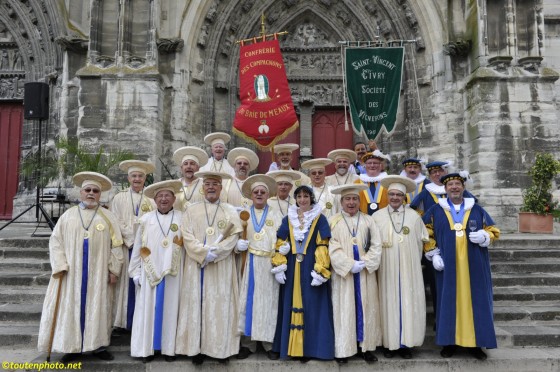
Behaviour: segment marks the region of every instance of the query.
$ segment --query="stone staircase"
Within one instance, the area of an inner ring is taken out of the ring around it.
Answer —
[[[428,309],[428,331],[425,344],[416,354],[412,361],[380,358],[379,367],[385,370],[401,370],[408,368],[433,372],[439,370],[471,370],[467,366],[481,370],[495,371],[560,370],[560,248],[560,236],[504,235],[491,249],[491,255],[494,289],[494,304],[495,324],[499,349],[490,351],[488,361],[481,363],[465,355],[450,359],[441,359],[438,353],[439,349],[433,345],[432,318],[431,309]],[[19,238],[7,237],[0,231],[0,354],[5,360],[12,350],[29,350],[33,357],[29,360],[43,361],[45,356],[35,351],[43,298],[50,275],[50,266],[48,254],[48,238]],[[93,370],[123,370],[156,368],[158,361],[144,365],[128,356],[128,337],[113,337],[111,349],[116,355],[116,360],[110,363],[84,358]],[[233,360],[228,366],[206,363],[222,370],[273,369],[281,370],[301,367],[299,363],[271,362],[262,354],[257,354],[244,361]],[[191,363],[185,358],[180,358],[174,363],[160,362],[167,370],[193,368]],[[347,364],[357,370],[365,369],[368,365],[357,359]],[[322,370],[326,364],[312,360],[305,368]],[[335,362],[328,369],[339,369]],[[53,360],[58,360],[58,356],[53,356]],[[529,355],[528,359],[522,355]]]

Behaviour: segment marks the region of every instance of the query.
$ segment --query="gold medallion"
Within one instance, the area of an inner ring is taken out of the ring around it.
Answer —
[[[404,239],[403,236],[399,235],[397,235],[398,237],[398,242],[401,243],[405,240]]]
[[[455,223],[453,227],[455,231],[459,231],[462,230],[462,224],[460,223]]]
[[[141,209],[143,212],[147,212],[151,209],[150,208],[147,204],[143,204],[141,207]]]
[[[331,202],[327,202],[326,204],[326,208],[328,209],[332,209],[333,206]]]
[[[358,241],[357,237],[353,237],[352,236],[351,241],[353,245],[358,245]]]
[[[404,227],[403,228],[403,234],[408,235],[410,233],[410,229],[406,226]]]
[[[274,223],[273,222],[272,220],[268,219],[267,219],[265,223],[266,225],[267,226],[272,227]]]
[[[166,236],[162,241],[162,246],[165,247],[165,248],[169,246],[169,240]]]
[[[199,190],[199,194],[203,195],[204,193],[203,189],[201,187]]]
[[[215,232],[213,227],[207,227],[206,230],[206,234],[210,236],[214,234],[214,232]]]
[[[225,228],[226,224],[225,220],[219,220],[217,224],[218,228],[223,230]]]
[[[295,181],[296,188],[297,187],[301,186],[301,182],[302,181],[299,180]]]
[[[253,236],[254,240],[258,241],[262,240],[262,234],[259,233],[255,233]]]
[[[85,239],[87,239],[91,236],[90,235],[89,231],[85,231],[83,235]]]
[[[103,231],[105,228],[105,226],[101,223],[100,223],[96,225],[96,230],[99,231]]]
[[[459,237],[463,237],[464,235],[464,233],[461,229],[460,231],[456,231],[456,236]]]
[[[178,231],[178,225],[174,223],[172,225],[171,223],[170,230],[174,232]]]
[[[300,253],[297,253],[296,256],[296,261],[300,263],[303,262],[304,258],[304,255]]]

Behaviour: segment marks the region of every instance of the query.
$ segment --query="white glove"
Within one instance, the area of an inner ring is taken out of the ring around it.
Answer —
[[[311,286],[319,286],[327,281],[327,279],[323,277],[319,274],[314,271],[316,270],[312,270],[311,273],[311,277],[312,275],[313,279],[311,283]]]
[[[268,169],[269,173],[270,171],[274,171],[278,170],[278,166],[276,162],[272,162],[269,167],[269,171]]]
[[[432,256],[432,261],[434,269],[438,271],[442,271],[444,268],[444,264],[443,260],[439,254]]]
[[[214,253],[217,249],[216,247],[210,247],[205,259],[205,263],[209,263],[215,261],[216,257],[217,259],[217,255],[218,254]]]
[[[290,243],[287,241],[286,240],[279,248],[279,253],[283,255],[287,255],[290,251]]]
[[[140,276],[138,275],[139,276],[134,276],[133,279],[133,281],[135,285],[136,286],[140,287],[141,285],[140,280]]]
[[[425,253],[425,256],[428,261],[432,261],[432,257],[436,255],[440,255],[440,249],[436,247],[434,249]]]
[[[477,231],[469,233],[469,239],[472,243],[477,244],[478,244],[483,247],[488,247],[489,243],[490,245],[490,240],[489,233],[482,229]]]
[[[286,277],[285,274],[286,269],[287,271],[287,266],[286,264],[282,264],[271,269],[271,273],[274,274],[275,278],[276,281],[281,284],[285,284]]]
[[[361,261],[354,261],[353,267],[351,268],[351,272],[354,274],[358,273],[363,270],[365,266],[365,262],[360,260]]]
[[[243,207],[235,207],[235,209],[238,215],[241,211],[243,211],[246,209]]]
[[[237,251],[242,252],[247,250],[249,246],[249,241],[247,240],[242,239],[238,239],[236,246]]]

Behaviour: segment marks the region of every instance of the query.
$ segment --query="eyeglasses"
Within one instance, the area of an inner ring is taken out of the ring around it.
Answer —
[[[99,189],[89,188],[84,188],[86,189],[82,189],[87,193],[92,193],[96,194],[101,192],[100,191]]]
[[[267,191],[265,190],[254,190],[252,193],[252,194],[257,195],[263,195],[267,193]]]
[[[323,175],[324,173],[324,171],[317,171],[313,172],[310,172],[310,174],[314,176],[317,175]]]
[[[404,197],[405,195],[401,193],[388,193],[388,196],[391,197]]]

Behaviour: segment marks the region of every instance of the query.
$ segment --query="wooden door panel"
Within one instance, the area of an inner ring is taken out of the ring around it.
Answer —
[[[17,192],[20,152],[23,115],[23,105],[20,103],[0,103],[0,219],[12,219],[13,199]]]

